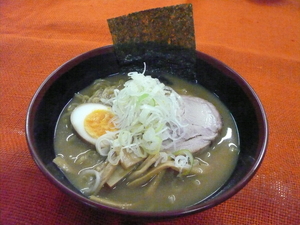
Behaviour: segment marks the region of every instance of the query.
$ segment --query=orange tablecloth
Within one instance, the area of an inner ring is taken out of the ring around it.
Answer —
[[[173,221],[153,222],[149,224],[298,224],[300,220],[300,79],[300,0],[192,0],[188,1],[172,0],[145,0],[141,1],[127,0],[48,0],[42,1],[0,0],[1,43],[0,53],[1,89],[1,126],[0,130],[1,172],[0,224],[120,224],[120,219],[93,210],[69,198],[49,182],[38,169],[30,156],[25,138],[24,128],[26,111],[32,96],[44,79],[61,64],[81,53],[112,43],[106,19],[141,10],[189,2],[193,4],[197,49],[219,59],[241,74],[252,86],[260,98],[266,110],[270,128],[268,149],[263,163],[258,172],[247,186],[230,200],[204,212],[180,218]]]

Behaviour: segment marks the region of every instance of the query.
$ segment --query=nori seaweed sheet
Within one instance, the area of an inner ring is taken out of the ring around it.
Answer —
[[[166,73],[176,75],[189,80],[194,80],[196,72],[195,71],[196,58],[193,13],[191,4],[183,4],[179,5],[153,9],[142,11],[111,19],[108,19],[109,28],[111,32],[117,58],[120,65],[121,71],[125,73],[133,71],[143,71],[145,61],[147,70],[147,74],[161,74]]]

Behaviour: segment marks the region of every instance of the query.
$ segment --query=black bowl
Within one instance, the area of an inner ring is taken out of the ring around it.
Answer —
[[[83,195],[75,188],[69,182],[63,174],[52,161],[55,157],[53,143],[54,129],[59,115],[63,108],[73,96],[77,92],[89,85],[96,79],[105,77],[119,72],[119,67],[114,52],[113,46],[108,46],[93,50],[78,56],[65,63],[52,73],[43,83],[34,95],[29,107],[26,120],[26,135],[30,152],[37,165],[44,175],[61,190],[77,200],[100,210],[104,210],[110,212],[123,216],[142,219],[155,219],[170,218],[189,214],[206,210],[223,202],[228,199],[242,189],[251,179],[259,168],[266,150],[268,131],[266,115],[262,106],[256,94],[242,77],[221,62],[201,52],[197,52],[197,79],[198,83],[217,95],[230,111],[235,119],[239,130],[240,140],[240,153],[237,165],[230,179],[220,189],[207,199],[193,206],[179,210],[160,212],[143,212],[114,208],[92,201]]]

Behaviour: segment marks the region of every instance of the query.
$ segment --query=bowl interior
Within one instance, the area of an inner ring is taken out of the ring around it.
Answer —
[[[212,207],[224,201],[236,193],[246,185],[256,172],[263,158],[266,148],[268,131],[266,116],[262,106],[257,96],[245,80],[232,70],[219,61],[203,53],[197,52],[197,82],[218,96],[231,112],[237,124],[240,137],[240,147],[241,151],[237,165],[231,177],[226,184],[211,196],[198,204],[182,210],[177,211],[156,213],[128,211],[120,210],[105,206],[100,206],[96,203],[91,201],[85,197],[76,189],[69,182],[52,161],[55,157],[53,145],[53,138],[55,126],[60,113],[63,108],[73,96],[77,92],[89,85],[96,79],[106,77],[119,72],[119,67],[111,45],[106,47],[96,49],[81,55],[65,63],[51,74],[44,82],[37,91],[32,100],[28,111],[26,123],[26,135],[29,148],[33,158],[40,169],[57,187],[69,195],[89,205],[116,213],[132,216],[164,218],[192,213],[204,210]]]

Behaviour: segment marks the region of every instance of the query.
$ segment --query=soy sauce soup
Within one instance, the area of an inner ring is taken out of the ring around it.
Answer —
[[[193,84],[173,76],[164,77],[172,83],[172,85],[168,85],[181,95],[190,95],[202,98],[210,102],[216,107],[222,118],[223,125],[222,129],[216,139],[205,150],[198,153],[194,153],[194,157],[200,160],[203,164],[203,173],[195,175],[179,176],[177,172],[170,169],[166,170],[157,187],[153,190],[152,180],[145,184],[134,188],[127,186],[127,179],[125,178],[112,188],[104,186],[97,195],[104,204],[121,208],[127,208],[140,211],[163,211],[181,209],[195,204],[207,198],[219,189],[228,179],[236,166],[239,153],[239,140],[238,131],[234,119],[228,110],[218,98],[201,86]],[[82,140],[74,131],[70,122],[70,111],[67,109],[74,104],[80,104],[80,100],[74,97],[66,106],[58,120],[55,133],[54,142],[54,146],[56,155],[64,159],[69,168],[61,169],[65,175],[73,185],[84,193],[87,185],[85,180],[78,174],[83,170],[105,161],[105,158],[98,154],[94,146]],[[97,84],[93,84],[79,92],[80,94],[90,96],[94,93],[97,88]],[[116,75],[105,79],[112,84],[117,84],[120,79],[126,79],[126,76]]]

